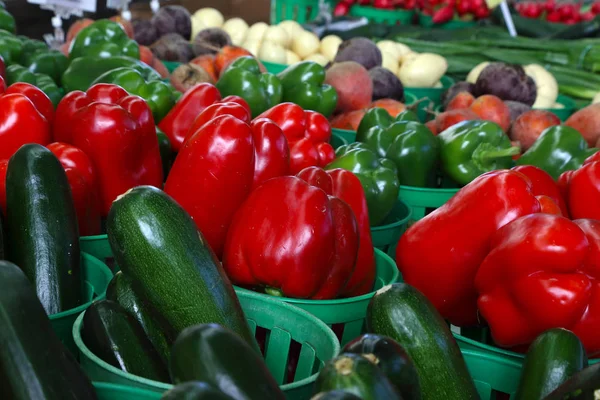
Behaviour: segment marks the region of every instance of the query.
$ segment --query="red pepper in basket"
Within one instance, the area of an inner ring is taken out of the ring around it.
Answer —
[[[227,232],[234,214],[250,193],[253,188],[269,178],[289,174],[289,152],[285,138],[280,128],[274,122],[264,119],[256,119],[250,125],[230,115],[222,115],[201,126],[185,143],[176,158],[165,184],[165,191],[175,199],[190,215],[216,254],[221,257]],[[281,199],[270,199],[277,203]]]
[[[208,122],[219,116],[225,115],[229,115],[234,117],[245,123],[251,123],[251,113],[250,109],[236,102],[229,102],[225,99],[221,102],[215,103],[209,106],[198,115],[193,122],[186,138],[186,140],[201,127]],[[234,97],[233,95],[228,97]]]
[[[514,220],[496,232],[490,242],[490,249],[477,274],[475,284],[479,295],[478,304],[481,314],[489,324],[494,341],[500,346],[509,347],[529,344],[541,333],[550,328],[561,327],[568,329],[578,335],[588,352],[600,351],[600,337],[597,333],[600,326],[600,230],[600,221],[583,219],[572,221],[560,216],[544,214],[532,214]]]
[[[519,172],[528,177],[532,184],[532,193],[537,196],[544,195],[549,197],[560,209],[563,216],[568,216],[568,210],[558,185],[551,175],[537,167],[529,165],[513,167],[512,170]]]
[[[488,252],[491,238],[500,227],[521,216],[544,211],[540,202],[533,192],[531,181],[521,173],[508,170],[501,170],[484,174],[465,186],[444,205],[411,226],[401,237],[396,252],[397,265],[406,283],[414,286],[427,296],[444,317],[456,326],[469,326],[477,323],[477,295],[474,285],[475,274]]]
[[[355,269],[350,279],[341,293],[342,297],[350,297],[362,295],[370,292],[373,288],[376,271],[374,253],[369,221],[368,210],[364,191],[359,179],[351,172],[343,169],[337,169],[326,171],[317,167],[310,167],[301,171],[297,176],[312,185],[320,188],[329,195],[334,196],[346,202],[352,209],[357,220],[360,240]]]
[[[69,182],[76,211],[78,222],[80,236],[84,236],[97,235],[101,233],[101,223],[97,193],[97,180],[95,171],[91,160],[83,151],[71,145],[65,143],[55,142],[47,146],[62,164]]]
[[[224,268],[233,283],[243,286],[264,288],[267,293],[297,298],[314,299],[334,299],[341,293],[354,271],[359,241],[358,227],[353,211],[347,203],[335,197],[297,177],[286,176],[269,180],[254,190],[235,215],[228,232],[223,261]]]
[[[86,93],[78,91],[72,92],[62,100],[58,107],[55,125],[55,139],[72,145],[82,150],[91,160],[97,175],[99,194],[101,200],[100,211],[102,216],[106,216],[113,201],[130,188],[141,185],[162,186],[162,167],[157,136],[151,110],[145,101],[137,96],[131,96],[119,86],[107,84],[98,84],[91,87]]]
[[[305,168],[312,166],[324,167],[332,161],[335,157],[335,152],[333,148],[329,143],[331,136],[331,127],[326,117],[319,113],[312,111],[306,111],[296,104],[287,102],[277,105],[261,114],[258,118],[269,118],[281,127],[287,139],[290,150],[290,166],[292,174],[296,174]]]
[[[571,217],[574,219],[584,218],[595,219],[600,219],[600,161],[593,161],[596,158],[586,161],[582,167],[575,171],[567,171],[560,176],[559,181],[562,184]]]

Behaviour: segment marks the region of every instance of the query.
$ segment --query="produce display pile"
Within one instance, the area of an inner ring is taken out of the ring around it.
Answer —
[[[51,49],[44,42],[18,35],[18,25],[8,11],[0,10],[0,399],[150,399],[429,400],[502,399],[525,400],[594,399],[600,389],[600,285],[600,116],[599,39],[510,38],[497,27],[483,25],[453,30],[382,25],[354,17],[249,24],[239,17],[227,19],[216,9],[163,5],[151,19],[82,19],[72,24],[60,49]],[[496,11],[477,1],[406,2],[339,2],[336,15],[363,6],[391,12],[418,10],[437,25],[493,18]],[[543,5],[546,18],[566,10],[548,2]],[[543,16],[526,10],[533,2],[516,7],[526,20]],[[575,29],[589,28],[573,23],[572,14],[560,20]]]

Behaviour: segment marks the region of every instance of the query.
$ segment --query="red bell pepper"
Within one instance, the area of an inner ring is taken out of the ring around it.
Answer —
[[[51,141],[51,122],[54,113],[51,101],[41,90],[32,85],[25,83],[16,83],[7,88],[2,82],[0,94],[0,160],[5,160],[11,157],[23,144],[34,143],[45,145]]]
[[[230,115],[248,124],[251,122],[251,110],[236,102],[226,102],[225,99],[221,102],[215,103],[209,106],[200,113],[195,119],[192,124],[185,141],[194,133],[205,124],[215,118],[222,115]],[[233,95],[228,97],[234,97]]]
[[[230,115],[222,115],[201,126],[185,143],[176,158],[165,184],[165,192],[172,196],[190,215],[218,257],[222,255],[227,232],[234,214],[248,196],[253,188],[269,178],[289,174],[289,152],[284,135],[276,124],[266,119],[256,120],[250,125]]]
[[[355,269],[350,279],[346,284],[340,295],[344,297],[359,296],[370,292],[373,288],[376,271],[374,253],[367,206],[365,194],[360,181],[352,172],[341,169],[337,169],[326,171],[317,167],[308,167],[296,175],[308,183],[321,189],[330,196],[334,196],[345,202],[352,208],[358,224],[359,234],[359,246]]]
[[[99,84],[91,87],[87,93],[74,92],[64,98],[58,106],[57,121],[67,121],[69,129],[56,124],[55,137],[82,150],[91,159],[97,175],[101,216],[106,216],[113,201],[130,188],[141,185],[162,186],[162,165],[153,117],[150,108],[144,100],[137,96],[130,96],[119,86],[107,84]]]
[[[477,323],[477,295],[474,285],[474,278],[481,263],[487,255],[491,237],[499,228],[511,221],[522,216],[542,211],[542,206],[532,190],[532,183],[526,176],[518,172],[507,170],[501,170],[483,174],[463,188],[444,205],[411,226],[402,236],[397,247],[396,254],[397,265],[406,283],[414,286],[429,298],[445,319],[458,326],[469,326]]]
[[[289,297],[311,299],[333,299],[340,295],[354,271],[359,242],[358,226],[353,212],[348,204],[297,177],[286,176],[269,180],[255,190],[236,213],[228,232],[223,261],[224,268],[233,283],[246,287],[263,288],[267,293]]]
[[[600,219],[600,208],[598,206],[600,199],[600,161],[596,161],[590,160],[590,162],[586,162],[582,167],[575,171],[567,171],[560,176],[559,181],[563,186],[565,192],[570,215],[574,219],[586,218],[593,219]]]
[[[558,327],[569,329],[579,336],[588,352],[600,351],[600,338],[597,333],[600,326],[600,240],[600,221],[590,220],[571,221],[563,217],[545,214],[532,214],[514,220],[497,231],[491,239],[489,252],[477,272],[475,285],[479,294],[478,301],[479,310],[488,323],[495,342],[500,346],[509,347],[528,344],[547,329]]]
[[[296,104],[287,102],[279,104],[261,114],[258,118],[268,118],[278,124],[283,131],[287,139],[290,150],[291,166],[291,173],[296,174],[305,168],[312,166],[324,167],[332,161],[335,157],[335,152],[333,148],[329,143],[331,136],[331,127],[328,120],[323,115],[313,111],[306,111]]]
[[[196,117],[207,107],[221,100],[221,95],[215,86],[207,83],[201,83],[186,92],[166,116],[163,118],[158,126],[169,137],[173,151],[178,152],[181,148]]]
[[[69,182],[78,220],[79,230],[80,236],[86,236],[97,235],[101,233],[101,222],[97,189],[97,180],[95,171],[91,160],[83,151],[71,145],[65,143],[55,142],[47,146],[62,164]]]
[[[568,210],[558,185],[551,175],[539,168],[531,165],[524,165],[512,168],[512,170],[522,173],[529,178],[532,184],[531,190],[534,195],[539,196],[544,195],[549,197],[559,207],[562,214],[563,215],[568,217]]]

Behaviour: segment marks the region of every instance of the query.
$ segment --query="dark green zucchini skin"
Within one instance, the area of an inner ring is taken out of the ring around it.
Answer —
[[[74,308],[82,303],[82,284],[80,272],[80,253],[77,218],[69,184],[63,167],[51,151],[38,144],[25,144],[9,160],[6,179],[7,207],[8,259],[20,267],[33,284],[44,308],[49,315]]]
[[[86,311],[83,320],[82,339],[91,352],[109,364],[126,372],[145,378],[162,382],[169,382],[169,377],[166,365],[162,363],[158,354],[136,319],[117,303],[109,300],[102,300],[93,303]]]
[[[413,361],[418,373],[422,399],[430,400],[457,400],[480,399],[459,348],[446,323],[428,299],[416,289],[404,283],[397,283],[380,289],[372,298],[367,309],[366,323],[368,332],[390,337],[403,347]]]
[[[366,333],[362,335],[349,343],[343,348],[342,352],[352,353],[362,355],[371,361],[381,369],[405,400],[421,400],[421,395],[418,374],[411,358],[401,346],[391,338],[375,334]]]
[[[186,382],[175,386],[171,389],[163,394],[160,400],[232,400],[232,398],[219,390],[204,382]]]
[[[134,281],[140,297],[149,303],[158,315],[159,323],[168,324],[164,328],[166,332],[171,331],[177,336],[187,327],[204,323],[216,323],[234,331],[259,353],[258,347],[249,327],[236,294],[219,261],[187,212],[162,190],[149,186],[140,186],[130,190],[114,201],[107,219],[107,229],[108,237],[115,260],[125,275]]]
[[[54,332],[44,309],[37,296],[33,286],[20,268],[9,262],[0,261],[0,344],[0,398],[9,400],[69,400],[96,399],[95,390],[75,359],[61,342]]]
[[[595,364],[587,367],[576,373],[569,379],[548,395],[544,400],[595,400],[595,394],[600,388],[600,363]]]
[[[167,365],[170,357],[170,348],[175,338],[172,332],[166,332],[157,321],[155,316],[157,315],[148,303],[141,300],[134,289],[132,281],[124,275],[122,271],[118,271],[112,279],[107,288],[106,295],[106,299],[116,302],[136,318],[139,323],[155,348],[164,364]],[[162,325],[167,327],[167,323]]]
[[[190,381],[203,381],[237,400],[270,399],[275,400],[284,400],[285,397],[263,360],[249,345],[233,332],[216,324],[200,324],[185,329],[177,338],[172,348],[169,368],[173,383],[177,384]]]
[[[356,396],[356,395],[346,391],[342,390],[333,390],[331,391],[318,393],[309,400],[362,400],[361,397]]]
[[[353,394],[364,400],[378,400],[382,399],[391,400],[402,400],[402,398],[396,390],[394,386],[377,366],[366,358],[360,355],[352,353],[343,353],[335,358],[327,362],[319,374],[316,381],[316,388],[317,392],[323,392],[335,390],[343,390]]]
[[[541,400],[570,378],[574,374],[586,367],[588,363],[585,349],[577,336],[568,330],[560,328],[556,328],[546,331],[538,336],[530,346],[526,355],[518,388],[513,400]]]

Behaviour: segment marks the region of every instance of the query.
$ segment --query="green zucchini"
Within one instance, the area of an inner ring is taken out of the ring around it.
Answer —
[[[419,378],[422,398],[430,400],[457,400],[478,399],[479,397],[459,348],[446,323],[428,299],[416,289],[404,283],[397,283],[383,287],[375,293],[368,306],[366,321],[367,331],[390,337],[403,347],[415,364]]]
[[[402,400],[396,389],[381,370],[376,365],[366,358],[360,355],[351,353],[343,353],[335,358],[327,362],[319,374],[316,381],[316,391],[323,392],[337,390],[343,390],[354,394],[364,400]]]
[[[205,382],[236,399],[268,399],[277,400],[286,398],[277,383],[269,371],[263,359],[249,345],[233,332],[216,324],[200,324],[185,329],[177,338],[172,348],[169,368],[173,382],[177,384],[190,381],[200,381]]]
[[[160,328],[160,325],[154,317],[157,314],[152,310],[150,305],[142,301],[136,293],[132,285],[132,281],[124,275],[122,271],[118,271],[112,279],[107,288],[106,295],[106,299],[116,302],[131,314],[139,322],[150,341],[153,345],[165,365],[168,363],[170,356],[170,348],[175,338],[172,332],[168,332]]]
[[[109,364],[126,372],[145,378],[162,382],[169,382],[169,377],[166,366],[161,360],[156,350],[135,318],[117,303],[109,300],[102,300],[93,303],[86,311],[83,320],[82,339],[91,352]]]
[[[530,346],[526,355],[518,388],[513,400],[541,400],[566,381],[575,373],[587,366],[587,356],[582,344],[576,335],[566,329],[556,328],[547,331],[538,336]]]
[[[411,358],[401,346],[391,338],[374,334],[367,333],[350,342],[343,348],[342,352],[358,354],[370,360],[381,369],[395,387],[404,400],[421,400],[421,395],[418,374]]]
[[[173,388],[163,394],[160,400],[233,400],[233,398],[223,393],[219,390],[204,382],[191,381],[174,386]]]
[[[258,352],[258,346],[249,328],[237,296],[219,261],[189,215],[169,196],[159,189],[149,186],[139,186],[128,191],[114,201],[107,219],[107,229],[108,237],[115,260],[125,275],[134,281],[140,297],[148,301],[157,314],[157,321],[177,336],[186,328],[200,323],[216,323],[233,330]]]
[[[322,392],[318,393],[309,400],[361,400],[361,398],[349,392],[342,390],[331,390],[333,391]]]
[[[10,262],[0,261],[0,344],[0,398],[14,400],[67,400],[96,399],[95,390],[73,357],[56,335],[32,285],[28,280],[21,269]]]
[[[34,286],[42,304],[49,315],[77,307],[82,303],[82,283],[80,271],[80,253],[77,218],[69,184],[63,167],[51,151],[38,144],[25,144],[9,160],[6,179],[7,207],[8,259],[21,267]]]
[[[600,393],[600,363],[595,364],[587,367],[576,373],[570,378],[547,396],[543,400],[593,400],[597,399],[596,394]]]
[[[159,148],[163,170],[163,180],[165,182],[172,165],[173,155],[171,143],[167,135],[157,126],[156,128],[156,132],[159,144]]]

